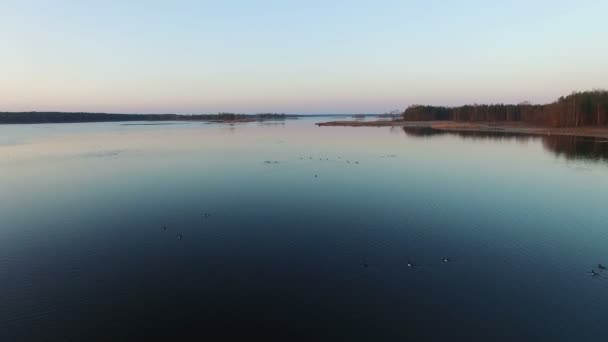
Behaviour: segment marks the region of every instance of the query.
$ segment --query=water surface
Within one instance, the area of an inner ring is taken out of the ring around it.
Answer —
[[[394,341],[406,338],[427,339],[592,341],[603,339],[608,321],[608,271],[594,278],[589,272],[596,264],[608,262],[608,144],[600,139],[479,133],[446,133],[417,129],[385,128],[315,127],[318,118],[234,125],[197,123],[161,125],[126,125],[119,123],[0,126],[0,337],[5,341],[141,340],[186,335],[212,339],[219,337]]]

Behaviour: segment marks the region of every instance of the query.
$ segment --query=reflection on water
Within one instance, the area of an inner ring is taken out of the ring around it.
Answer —
[[[507,132],[469,131],[451,131],[439,130],[428,127],[402,127],[403,132],[408,136],[413,137],[426,137],[430,138],[434,136],[448,135],[452,135],[471,140],[511,140],[521,142],[528,142],[532,140],[540,140],[545,149],[553,153],[557,156],[562,156],[569,160],[578,159],[592,161],[597,161],[608,162],[608,141],[604,138],[581,137],[558,135],[533,135],[518,133]]]
[[[543,146],[549,151],[553,152],[559,156],[563,156],[568,159],[581,159],[608,162],[608,142],[603,138],[574,137],[568,136],[545,136],[542,138]]]
[[[219,340],[223,337],[250,340],[402,341],[406,340],[521,341],[593,341],[605,334],[605,316],[608,305],[608,273],[596,266],[608,263],[608,169],[603,144],[589,139],[465,132],[450,133],[416,129],[384,128],[316,127],[312,118],[278,123],[147,125],[123,126],[116,123],[0,126],[0,136],[13,143],[0,146],[0,341],[98,341],[179,340],[176,336],[188,335],[197,340]]]

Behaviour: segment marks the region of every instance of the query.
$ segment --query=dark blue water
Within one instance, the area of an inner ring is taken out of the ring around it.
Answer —
[[[311,118],[280,123],[148,125],[94,124],[0,126],[0,341],[111,341],[191,338],[197,340],[219,340],[232,337],[244,340],[343,340],[386,341],[410,340],[595,341],[606,339],[608,318],[608,274],[595,267],[599,262],[608,266],[608,144],[601,139],[468,133],[448,134],[419,129],[383,128],[317,128]]]

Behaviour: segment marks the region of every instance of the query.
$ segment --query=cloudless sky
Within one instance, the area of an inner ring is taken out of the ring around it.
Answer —
[[[515,103],[527,100],[537,103],[549,102],[572,91],[608,87],[608,1],[517,0],[507,1],[465,0],[288,1],[252,0],[192,1],[132,1],[0,0],[0,111],[40,110],[167,113],[262,112],[313,113],[374,113],[404,108],[415,103],[450,105],[493,102]]]

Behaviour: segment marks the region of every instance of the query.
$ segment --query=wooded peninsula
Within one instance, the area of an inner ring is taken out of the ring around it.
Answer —
[[[428,127],[441,130],[497,131],[536,134],[551,134],[588,136],[608,138],[608,90],[594,90],[593,91],[575,92],[567,96],[561,97],[556,101],[548,104],[538,105],[528,103],[512,104],[477,104],[454,107],[419,105],[413,105],[409,107],[400,115],[394,116],[392,120],[387,119],[363,121],[336,121],[317,124],[321,126],[365,126],[378,127],[383,126]]]

